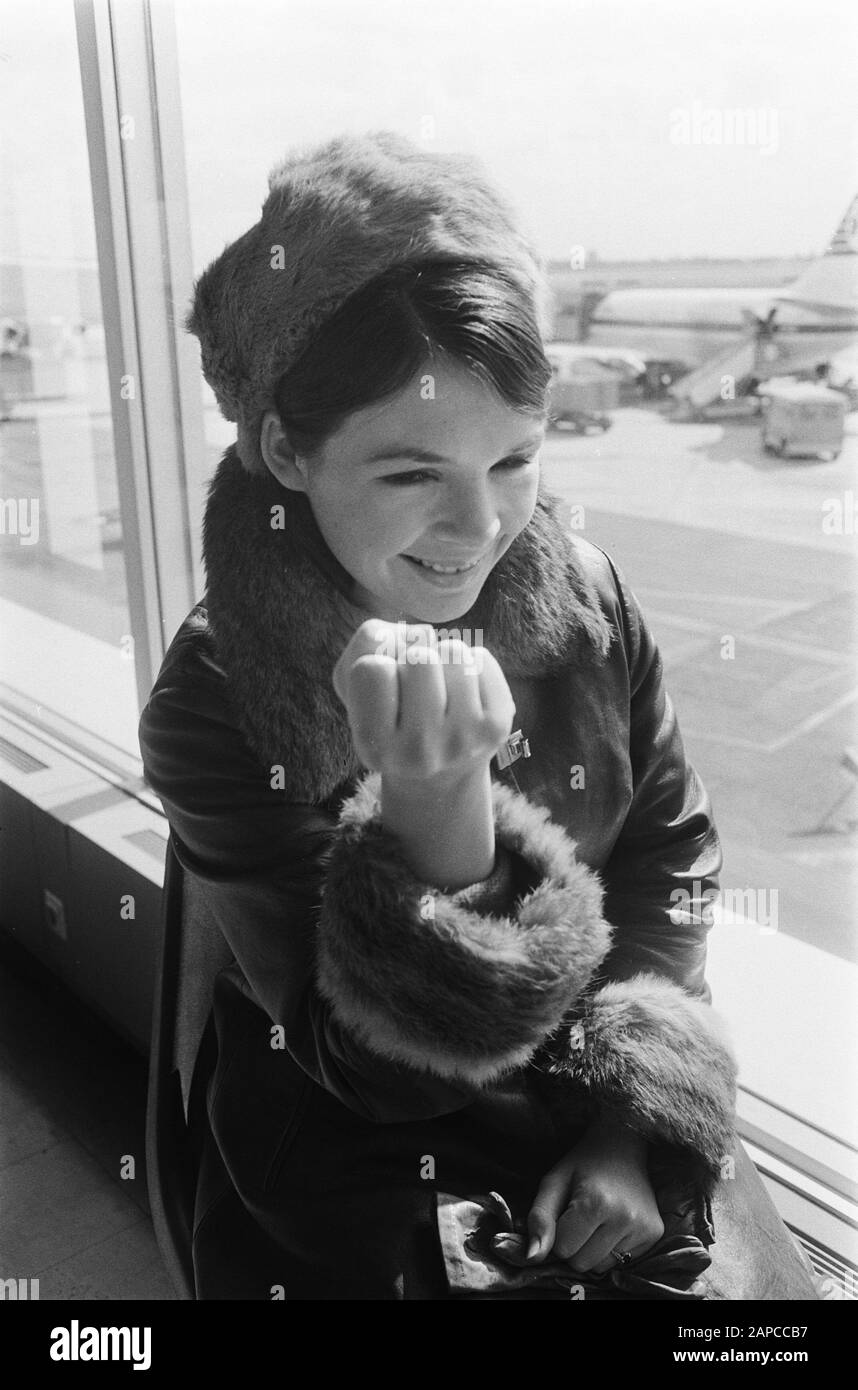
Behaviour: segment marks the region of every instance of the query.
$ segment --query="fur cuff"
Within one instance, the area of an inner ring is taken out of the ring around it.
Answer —
[[[481,1085],[524,1063],[558,1026],[587,986],[608,949],[611,929],[601,916],[602,886],[596,875],[576,860],[575,845],[543,810],[503,785],[493,784],[496,839],[503,848],[520,855],[541,881],[516,904],[513,916],[479,914],[454,894],[445,894],[417,880],[403,859],[397,840],[380,825],[379,775],[371,774],[342,809],[339,834],[328,868],[318,933],[318,982],[340,1022],[376,1053],[419,1069]]]
[[[566,1031],[563,1051],[551,1068],[553,1073],[580,1082],[594,1101],[655,1144],[677,1149],[692,1160],[709,1187],[720,1177],[722,1161],[733,1149],[737,1067],[721,1020],[710,1006],[689,997],[676,985],[652,975],[641,974],[629,980],[606,985],[591,996],[578,1024]]]

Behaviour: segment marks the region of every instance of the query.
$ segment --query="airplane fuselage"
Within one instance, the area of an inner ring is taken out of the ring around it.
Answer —
[[[620,290],[609,293],[597,306],[586,341],[596,346],[629,348],[649,359],[681,362],[691,369],[701,365],[723,350],[746,337],[754,320],[764,320],[775,307],[777,329],[770,341],[762,343],[762,354],[775,374],[807,370],[858,341],[858,311],[851,307],[813,306],[791,302],[787,289],[717,289]]]

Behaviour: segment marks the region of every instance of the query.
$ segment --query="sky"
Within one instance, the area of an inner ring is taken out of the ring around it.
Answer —
[[[811,254],[821,252],[858,186],[858,5],[849,0],[526,0],[176,0],[196,264],[201,264],[258,217],[270,166],[287,150],[345,131],[392,127],[433,148],[474,152],[513,200],[547,257],[566,260],[580,246],[604,259]]]
[[[347,131],[394,128],[431,148],[475,153],[515,205],[545,257],[561,261],[594,251],[603,259],[820,254],[858,186],[858,6],[853,0],[491,0],[151,0],[175,14],[194,267],[197,271],[258,218],[271,166],[289,150]],[[0,204],[0,256],[95,257],[73,0],[0,0],[0,166],[5,192]]]

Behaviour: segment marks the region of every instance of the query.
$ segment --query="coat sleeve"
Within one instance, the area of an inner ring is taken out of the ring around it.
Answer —
[[[527,1061],[558,1024],[606,951],[610,931],[600,915],[601,887],[595,875],[576,861],[572,843],[524,798],[497,788],[496,824],[503,853],[492,881],[449,895],[430,889],[414,877],[376,815],[377,784],[370,777],[339,815],[328,808],[290,802],[252,752],[235,719],[203,619],[184,628],[171,647],[140,723],[139,735],[146,775],[170,822],[176,852],[186,872],[194,876],[244,978],[240,985],[284,1032],[288,1053],[306,1072],[355,1112],[378,1122],[398,1122],[452,1112],[473,1101],[481,1086]],[[507,880],[517,852],[540,885],[519,908],[508,915],[495,906],[516,897]]]
[[[711,1010],[665,981],[642,976],[589,993],[613,934],[602,913],[602,883],[576,856],[574,844],[543,809],[502,784],[493,786],[496,841],[502,850],[493,880],[448,895],[417,880],[380,819],[378,777],[369,774],[339,808],[291,803],[249,747],[237,724],[202,616],[188,621],[172,645],[139,725],[146,777],[164,805],[179,860],[202,888],[208,909],[236,959],[238,985],[283,1031],[288,1054],[313,1079],[361,1117],[384,1124],[445,1115],[470,1104],[491,1081],[533,1061],[549,1039],[563,1039],[576,1004],[586,1001],[585,1046],[566,1050],[563,1066],[596,1102],[627,1114],[631,1100],[642,1133],[667,1135],[712,1165],[730,1118],[731,1057]]]
[[[644,971],[668,979],[708,1002],[710,995],[705,979],[706,937],[712,922],[712,903],[718,896],[722,851],[709,798],[692,764],[687,760],[674,707],[664,685],[662,659],[637,599],[610,560],[619,597],[619,620],[628,655],[630,712],[629,741],[634,793],[622,830],[602,871],[605,890],[604,913],[615,928],[613,948],[602,973],[617,982]]]
[[[139,739],[147,781],[160,799],[170,825],[176,854],[233,954],[240,973],[240,988],[284,1031],[289,1054],[311,1077],[356,1113],[378,1122],[396,1122],[452,1112],[471,1100],[466,1089],[369,1056],[358,1040],[339,1024],[314,984],[314,940],[326,867],[336,829],[336,816],[320,807],[290,804],[253,756],[234,719],[223,689],[223,677],[199,623],[187,622],[174,640],[140,721]]]

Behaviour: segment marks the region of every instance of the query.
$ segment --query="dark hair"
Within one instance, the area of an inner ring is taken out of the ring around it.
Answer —
[[[321,327],[309,346],[277,383],[274,400],[293,449],[310,456],[351,414],[402,389],[427,361],[444,354],[466,366],[514,409],[538,415],[545,413],[551,370],[544,351],[533,301],[525,287],[496,266],[474,261],[427,261],[393,266],[354,293]]]

